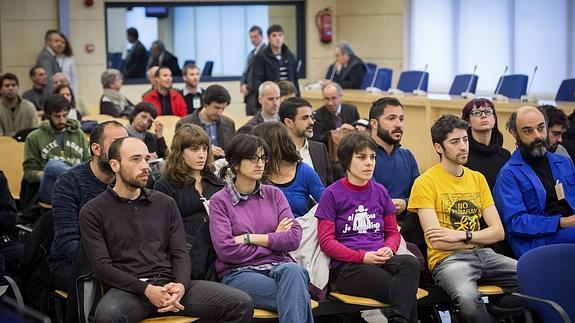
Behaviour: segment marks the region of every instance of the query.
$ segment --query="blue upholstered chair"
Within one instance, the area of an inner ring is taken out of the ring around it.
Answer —
[[[474,74],[461,74],[456,76],[453,82],[449,91],[449,95],[461,95],[461,93],[466,92],[476,93],[476,89],[478,80],[478,76]]]
[[[421,71],[403,71],[400,76],[397,87],[400,90],[404,92],[413,92],[413,90],[417,89],[423,74],[423,81],[419,89],[427,92],[428,86],[429,73]]]
[[[497,93],[505,96],[511,99],[519,99],[521,96],[526,94],[527,87],[528,83],[528,76],[520,74],[514,74],[500,77],[496,91],[499,86],[499,90]]]
[[[575,101],[575,78],[571,79],[567,79],[562,82],[558,91],[555,98],[556,101]]]

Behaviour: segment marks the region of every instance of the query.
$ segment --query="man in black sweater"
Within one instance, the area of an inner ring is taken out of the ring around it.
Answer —
[[[187,251],[182,220],[174,200],[161,192],[145,189],[149,174],[149,155],[146,145],[139,139],[130,137],[117,140],[111,145],[109,151],[110,165],[115,174],[115,184],[83,207],[80,214],[81,241],[96,278],[110,288],[98,303],[95,314],[95,322],[115,322],[120,321],[137,322],[146,318],[172,312],[219,322],[250,322],[253,312],[253,305],[250,297],[242,291],[214,282],[190,280],[191,261]]]

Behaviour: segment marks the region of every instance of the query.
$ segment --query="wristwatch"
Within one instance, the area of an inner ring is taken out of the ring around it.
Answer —
[[[467,243],[473,239],[473,235],[471,231],[467,230],[466,231],[466,236],[465,243]]]

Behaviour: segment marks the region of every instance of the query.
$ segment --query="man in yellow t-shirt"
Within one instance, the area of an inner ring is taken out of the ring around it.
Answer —
[[[410,196],[408,207],[409,211],[418,213],[428,249],[428,263],[436,283],[450,295],[464,320],[468,322],[495,322],[493,315],[521,312],[521,302],[508,299],[499,299],[503,312],[489,313],[477,288],[478,282],[485,284],[495,284],[511,292],[519,291],[516,276],[517,261],[502,255],[497,254],[491,249],[482,246],[495,243],[504,239],[504,230],[484,175],[463,166],[467,161],[468,153],[468,123],[452,114],[440,117],[432,126],[431,131],[434,148],[440,157],[440,163],[430,168],[415,181]],[[481,229],[480,218],[485,220],[487,227]]]

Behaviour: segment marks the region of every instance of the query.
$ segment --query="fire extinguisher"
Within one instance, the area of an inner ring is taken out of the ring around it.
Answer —
[[[317,27],[320,34],[320,39],[322,43],[331,43],[332,39],[332,14],[330,8],[325,8],[317,13],[315,18]]]

